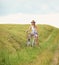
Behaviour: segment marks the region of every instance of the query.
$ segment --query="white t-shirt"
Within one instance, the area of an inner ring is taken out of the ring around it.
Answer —
[[[31,32],[34,34],[38,33],[37,32],[36,28],[33,26],[31,26]]]

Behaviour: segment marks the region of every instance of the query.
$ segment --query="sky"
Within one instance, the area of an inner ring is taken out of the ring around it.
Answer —
[[[0,0],[0,17],[2,15],[6,15],[16,13],[22,13],[35,14],[45,14],[54,13],[58,13],[59,11],[59,0]]]
[[[34,19],[37,23],[42,24],[47,24],[55,26],[59,28],[59,24],[58,26],[59,22],[59,0],[0,0],[0,24],[4,24],[8,23],[9,24],[15,24],[13,23],[19,24],[17,23],[23,24],[27,24],[31,22],[31,20],[33,20]]]

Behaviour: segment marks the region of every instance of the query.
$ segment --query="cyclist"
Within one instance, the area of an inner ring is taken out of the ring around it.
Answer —
[[[28,42],[29,40],[28,44],[30,44],[30,38],[33,37],[34,37],[35,41],[35,44],[38,45],[39,45],[38,40],[38,32],[37,27],[35,23],[37,23],[33,20],[32,19],[31,24],[28,30],[26,31],[31,33],[30,34],[29,36],[28,34]]]

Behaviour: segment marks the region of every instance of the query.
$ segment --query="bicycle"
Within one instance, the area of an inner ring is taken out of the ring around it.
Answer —
[[[31,33],[27,32],[27,41],[26,45],[29,46],[34,46],[35,44],[35,38],[32,34],[31,36]]]

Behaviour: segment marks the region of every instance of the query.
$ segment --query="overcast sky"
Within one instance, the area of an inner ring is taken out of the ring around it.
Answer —
[[[16,13],[22,13],[35,14],[44,14],[55,13],[59,13],[59,0],[0,0],[0,17],[2,15],[4,15],[2,16],[11,14]]]
[[[7,24],[15,24],[13,23],[19,24],[17,23],[22,24],[26,24],[30,23],[33,19],[39,24],[47,24],[52,25],[59,28],[59,0],[0,0],[0,24],[3,24],[1,23],[5,24],[9,23]]]

